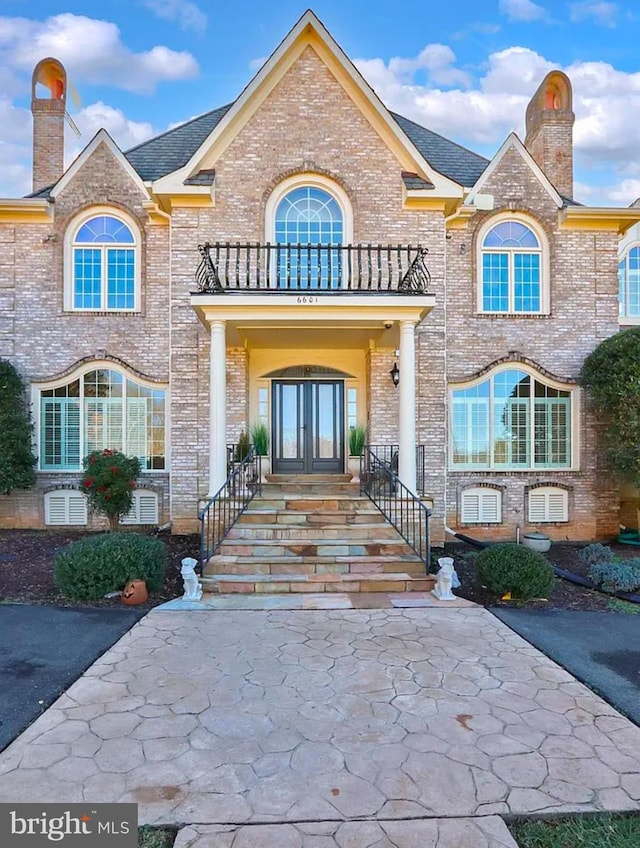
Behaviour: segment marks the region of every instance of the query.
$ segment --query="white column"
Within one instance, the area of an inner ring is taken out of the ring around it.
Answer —
[[[210,416],[209,439],[209,497],[215,495],[225,482],[227,474],[226,437],[226,352],[225,321],[216,320],[210,323]]]
[[[401,321],[400,326],[399,366],[400,370],[399,395],[399,462],[398,475],[402,483],[412,492],[416,493],[416,392],[415,339],[415,324],[410,321]]]

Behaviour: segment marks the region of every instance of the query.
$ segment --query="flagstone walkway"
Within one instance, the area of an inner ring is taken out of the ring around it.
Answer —
[[[513,846],[500,814],[640,810],[640,729],[482,608],[325,610],[321,611],[152,611],[86,672],[49,710],[0,755],[0,801],[135,801],[143,822],[186,823],[177,848],[240,848],[245,845],[327,848],[331,846],[431,846]],[[457,839],[466,827],[469,840]]]

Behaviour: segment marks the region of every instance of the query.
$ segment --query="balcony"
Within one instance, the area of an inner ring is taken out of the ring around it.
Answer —
[[[342,295],[429,295],[430,274],[426,264],[428,249],[420,245],[364,245],[225,243],[207,243],[197,245],[201,259],[195,274],[198,292],[202,294],[280,294],[308,292],[313,294]]]

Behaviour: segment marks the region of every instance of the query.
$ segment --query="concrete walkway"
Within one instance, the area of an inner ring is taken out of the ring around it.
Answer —
[[[95,609],[64,608],[42,605],[16,604],[1,604],[0,609],[0,644],[2,648],[0,659],[0,751],[40,714],[108,648],[143,615],[137,608]]]
[[[600,611],[540,610],[497,608],[493,612],[506,624],[601,695],[640,726],[640,615]]]
[[[0,801],[133,801],[139,804],[141,822],[187,823],[177,848],[239,848],[246,845],[327,848],[331,846],[431,846],[514,846],[499,815],[640,809],[640,730],[484,609],[424,609],[243,612],[150,612],[0,756]]]

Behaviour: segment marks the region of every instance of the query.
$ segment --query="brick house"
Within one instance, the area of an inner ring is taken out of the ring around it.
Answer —
[[[0,497],[0,526],[82,525],[92,521],[78,483],[82,457],[92,448],[115,447],[141,457],[144,469],[129,522],[173,524],[174,533],[196,531],[198,502],[218,489],[227,475],[227,446],[261,420],[270,428],[272,471],[287,473],[340,473],[346,469],[349,428],[364,424],[369,444],[399,445],[398,477],[433,505],[432,538],[443,541],[445,524],[473,535],[512,539],[516,530],[546,530],[553,538],[584,540],[615,533],[620,497],[599,466],[597,426],[577,379],[584,356],[618,329],[618,246],[620,236],[640,221],[640,209],[587,208],[573,201],[571,83],[560,71],[548,74],[527,108],[525,144],[510,134],[491,162],[387,109],[312,12],[306,12],[234,103],[216,109],[124,153],[102,129],[67,170],[62,169],[66,71],[54,58],[41,61],[33,75],[34,191],[28,198],[0,200],[0,355],[15,363],[32,391],[39,479],[33,490]]]

